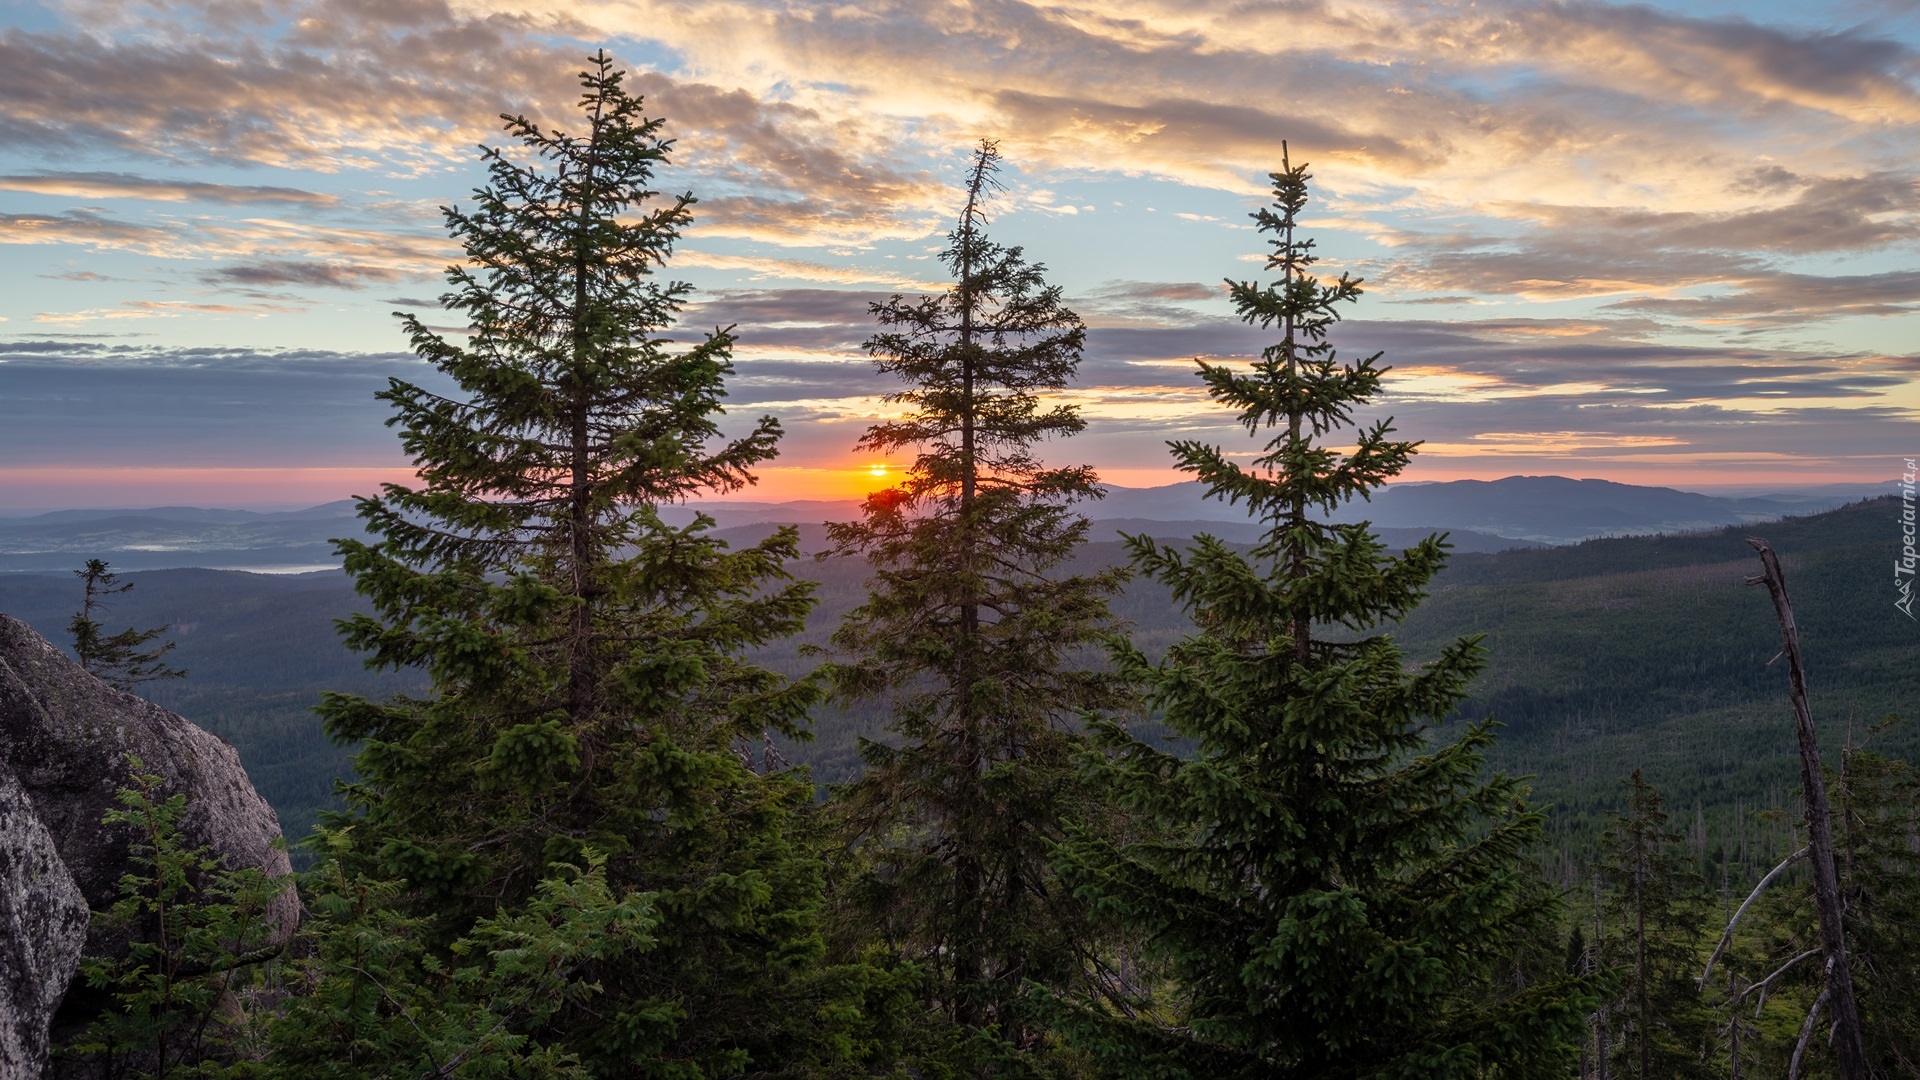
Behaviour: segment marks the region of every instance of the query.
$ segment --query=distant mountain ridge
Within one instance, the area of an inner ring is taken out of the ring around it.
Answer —
[[[1880,492],[1868,484],[1750,496],[1728,497],[1594,479],[1573,479],[1555,476],[1515,476],[1492,481],[1469,480],[1391,485],[1368,502],[1349,504],[1334,519],[1344,521],[1368,520],[1382,529],[1453,530],[1542,544],[1565,544],[1602,536],[1687,532],[1819,512]],[[1080,507],[1095,523],[1123,519],[1141,526],[1153,523],[1248,522],[1246,508],[1207,498],[1197,480],[1151,488],[1110,487],[1106,498]],[[721,528],[755,524],[850,520],[860,512],[858,500],[791,502],[787,503],[714,500],[667,508],[662,516],[679,525],[690,522],[696,512],[709,514]]]
[[[206,568],[282,572],[339,566],[332,539],[362,532],[350,499],[292,511],[266,512],[217,508],[167,507],[136,509],[63,510],[16,518],[0,518],[0,571],[43,571],[75,568],[84,558],[106,558],[119,570]]]
[[[1597,537],[1688,532],[1820,512],[1857,500],[1858,494],[1812,494],[1784,493],[1768,496],[1728,498],[1659,487],[1644,487],[1597,479],[1572,479],[1555,476],[1515,476],[1493,481],[1468,480],[1389,487],[1366,507],[1346,507],[1340,520],[1368,519],[1383,527],[1427,526],[1470,529],[1506,537],[1559,545]]]
[[[1470,480],[1392,485],[1367,502],[1343,507],[1338,520],[1370,520],[1390,543],[1403,545],[1430,531],[1451,531],[1460,551],[1489,551],[1518,546],[1568,544],[1596,537],[1688,532],[1820,512],[1864,496],[1870,485],[1734,497],[1558,476],[1515,476],[1492,481]],[[174,506],[139,509],[63,510],[0,520],[0,571],[55,571],[73,568],[86,558],[106,558],[123,570],[193,567],[281,572],[337,566],[333,538],[361,535],[351,499],[293,511],[258,511]],[[1110,539],[1115,529],[1178,538],[1206,530],[1229,540],[1250,540],[1256,531],[1243,508],[1205,497],[1197,481],[1150,488],[1111,487],[1106,498],[1081,507],[1095,523],[1094,537]],[[773,502],[713,500],[662,508],[663,519],[685,525],[704,512],[723,530],[770,524],[816,524],[858,517],[858,499]]]
[[[32,524],[53,525],[96,522],[129,517],[181,522],[201,522],[225,524],[265,523],[315,519],[331,519],[355,516],[356,500],[346,499],[294,510],[272,511],[226,508],[207,508],[188,506],[168,506],[145,508],[64,509],[10,517],[0,517],[0,530]]]

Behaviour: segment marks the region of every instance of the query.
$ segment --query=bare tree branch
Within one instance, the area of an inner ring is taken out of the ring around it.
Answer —
[[[1789,856],[1762,878],[1745,901],[1729,920],[1719,944],[1714,951],[1698,981],[1703,987],[1710,976],[1715,964],[1729,945],[1738,923],[1763,890],[1780,874],[1791,866],[1809,855],[1811,849],[1804,847]]]
[[[1812,1033],[1815,1029],[1817,1019],[1823,1007],[1829,1000],[1831,989],[1830,987],[1821,992],[1815,1000],[1803,1024],[1790,1064],[1787,1080],[1799,1080],[1805,1053]]]
[[[1750,985],[1729,999],[1729,1008],[1736,1006],[1747,996],[1757,990],[1761,992],[1760,1002],[1764,1002],[1766,989],[1772,981],[1804,960],[1820,954],[1821,950],[1817,947],[1808,950],[1790,959],[1765,978]]]

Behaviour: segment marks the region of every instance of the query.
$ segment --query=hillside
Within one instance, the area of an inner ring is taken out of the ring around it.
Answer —
[[[1767,594],[1743,583],[1759,566],[1744,537],[1762,534],[1782,552],[1809,665],[1814,708],[1830,753],[1837,754],[1850,726],[1858,740],[1890,712],[1912,712],[1920,694],[1920,629],[1893,608],[1886,567],[1895,547],[1897,503],[1884,499],[1807,517],[1684,535],[1602,539],[1571,546],[1455,555],[1425,603],[1394,633],[1414,659],[1430,658],[1447,640],[1483,633],[1490,663],[1462,717],[1493,717],[1504,725],[1492,757],[1495,767],[1533,776],[1536,798],[1554,806],[1552,829],[1564,838],[1588,840],[1603,828],[1622,779],[1636,766],[1666,791],[1677,822],[1705,834],[1696,844],[1704,858],[1723,845],[1738,861],[1744,822],[1747,862],[1763,859],[1787,839],[1786,824],[1753,818],[1767,808],[1788,808],[1797,794],[1798,763],[1783,668],[1767,664],[1778,648],[1778,630]],[[1137,581],[1115,605],[1149,653],[1163,648],[1189,629],[1161,588]],[[855,738],[871,730],[875,716],[822,716],[815,743],[793,750],[825,780],[844,779],[856,767]],[[861,567],[828,561],[812,568],[823,587],[808,639],[821,643],[839,613],[858,602]],[[1882,749],[1920,757],[1920,725],[1902,725],[1874,739]],[[1118,543],[1089,544],[1078,563],[1089,568],[1124,558]],[[800,660],[784,649],[776,662],[797,670]]]
[[[255,785],[280,814],[283,830],[291,842],[307,834],[319,809],[331,805],[334,779],[347,773],[349,753],[327,740],[310,710],[325,690],[382,695],[426,686],[420,675],[374,675],[340,645],[332,621],[350,614],[357,600],[349,580],[338,571],[298,575],[274,575],[188,568],[123,574],[136,588],[114,602],[102,620],[110,630],[172,623],[176,647],[168,661],[189,671],[186,679],[143,684],[138,692],[234,743]],[[0,575],[0,610],[19,618],[59,645],[70,644],[65,628],[79,601],[79,584],[72,576]]]
[[[1754,818],[1755,811],[1790,806],[1798,776],[1783,669],[1768,666],[1778,634],[1765,592],[1742,584],[1758,565],[1742,538],[1756,531],[1782,552],[1806,646],[1816,717],[1835,753],[1850,725],[1858,739],[1887,712],[1912,711],[1920,695],[1920,628],[1893,609],[1886,567],[1895,545],[1897,504],[1885,499],[1803,518],[1685,535],[1594,540],[1573,546],[1456,554],[1426,603],[1394,632],[1414,658],[1426,657],[1455,635],[1484,633],[1491,660],[1465,715],[1492,715],[1505,725],[1493,758],[1498,767],[1534,775],[1536,796],[1554,806],[1553,829],[1567,839],[1590,837],[1602,824],[1622,776],[1637,766],[1665,790],[1680,824],[1703,831],[1702,855],[1723,846],[1738,863],[1744,822],[1748,864],[1784,843],[1785,825]],[[261,791],[280,809],[290,836],[302,835],[346,764],[346,752],[326,742],[308,709],[326,689],[382,694],[420,686],[419,676],[370,675],[336,641],[330,623],[357,606],[349,581],[336,572],[282,576],[208,570],[167,570],[127,574],[138,585],[109,615],[109,626],[177,624],[178,662],[193,672],[184,682],[148,685],[149,696],[234,741]],[[815,662],[798,655],[802,642],[822,644],[841,615],[861,601],[866,569],[857,559],[804,562],[795,572],[820,582],[819,605],[803,638],[768,651],[763,660],[795,674]],[[60,642],[79,589],[68,575],[0,575],[0,606]],[[826,783],[852,775],[857,737],[877,729],[877,715],[820,714],[816,741],[787,749]],[[1115,605],[1147,649],[1162,648],[1187,628],[1160,588],[1137,581]],[[1076,564],[1090,569],[1125,558],[1119,541],[1088,544]],[[1905,725],[1879,738],[1888,749],[1920,757],[1920,727]],[[765,533],[764,525],[730,531],[737,543]]]
[[[1670,810],[1704,855],[1759,846],[1771,854],[1787,841],[1786,822],[1754,822],[1754,810],[1791,806],[1798,793],[1798,766],[1784,664],[1768,665],[1778,650],[1778,628],[1766,591],[1744,585],[1759,565],[1744,537],[1762,535],[1781,553],[1805,649],[1814,714],[1831,762],[1850,735],[1860,741],[1890,712],[1914,717],[1920,697],[1920,627],[1893,608],[1889,568],[1897,537],[1898,503],[1884,499],[1804,518],[1689,535],[1591,541],[1572,547],[1457,557],[1437,582],[1434,594],[1397,632],[1413,656],[1431,655],[1443,640],[1464,632],[1484,632],[1491,663],[1465,712],[1476,717],[1490,714],[1505,725],[1493,760],[1504,769],[1535,775],[1538,796],[1555,804],[1553,828],[1569,836],[1591,835],[1603,826],[1623,776],[1637,766],[1667,793]],[[1920,725],[1908,723],[1874,738],[1878,747],[1910,757],[1920,756]]]

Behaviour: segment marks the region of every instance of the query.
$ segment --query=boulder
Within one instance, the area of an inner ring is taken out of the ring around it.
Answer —
[[[81,957],[89,926],[88,905],[61,860],[53,838],[38,819],[32,801],[15,777],[0,765],[0,1080],[39,1080],[48,1061],[49,1026]]]
[[[145,771],[165,778],[162,796],[183,793],[188,801],[179,829],[188,847],[205,846],[230,869],[259,868],[272,877],[291,874],[276,814],[252,786],[232,745],[163,708],[101,682],[21,621],[0,614],[0,758],[18,779],[85,901],[96,911],[108,909],[117,897],[119,878],[128,871],[129,830],[102,824],[129,775],[126,754],[137,755]],[[291,888],[280,893],[267,913],[278,945],[292,939],[301,911]],[[96,921],[87,944],[89,955],[111,955],[123,945]]]

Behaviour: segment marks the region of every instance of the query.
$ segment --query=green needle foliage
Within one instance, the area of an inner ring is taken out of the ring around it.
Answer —
[[[479,921],[444,953],[432,948],[427,920],[394,909],[403,886],[347,878],[338,859],[327,862],[320,871],[308,931],[317,954],[302,963],[309,981],[273,1029],[273,1075],[291,1080],[432,1076],[560,1078],[583,1080],[594,1075],[573,1052],[525,1033],[540,1030],[570,1009],[593,1003],[604,989],[591,980],[599,965],[648,953],[657,943],[651,932],[660,920],[651,895],[612,896],[603,860],[596,855],[585,869],[559,867],[526,905]]]
[[[257,1025],[239,997],[251,979],[251,968],[281,951],[267,943],[273,927],[265,915],[269,903],[291,882],[271,879],[257,868],[227,870],[203,848],[184,847],[178,824],[188,805],[183,793],[163,797],[164,777],[146,772],[141,758],[128,754],[129,784],[116,792],[122,808],[108,812],[103,824],[130,829],[129,870],[119,881],[120,898],[98,918],[110,929],[132,935],[122,955],[84,958],[78,975],[105,1006],[78,1039],[59,1049],[61,1074],[115,1077],[222,1077],[247,1075],[251,1064],[244,1057]]]
[[[107,607],[107,598],[131,591],[135,583],[119,583],[117,574],[111,572],[106,560],[90,559],[74,574],[84,582],[83,605],[69,624],[75,655],[85,670],[109,684],[123,690],[148,681],[183,678],[188,671],[167,666],[161,659],[176,646],[171,640],[149,649],[141,648],[171,629],[165,625],[145,630],[128,629],[108,636],[97,616]]]
[[[664,336],[690,287],[653,279],[690,216],[691,195],[656,203],[650,183],[671,149],[603,52],[582,75],[581,133],[551,132],[519,116],[503,117],[519,148],[485,150],[490,180],[470,211],[445,212],[468,262],[450,269],[446,306],[468,319],[471,336],[452,340],[407,316],[413,347],[458,389],[448,395],[395,379],[383,393],[421,480],[360,502],[375,543],[338,542],[372,612],[344,622],[345,638],[377,668],[422,667],[433,679],[430,695],[379,702],[333,694],[320,710],[333,737],[361,745],[348,798],[356,814],[335,822],[329,851],[346,875],[341,895],[392,884],[392,903],[436,963],[450,969],[481,960],[460,948],[548,902],[553,882],[594,866],[605,888],[579,902],[649,905],[650,928],[619,948],[574,956],[589,1002],[570,992],[551,1010],[502,1020],[515,1032],[574,1056],[596,1075],[698,1077],[778,1070],[862,1022],[856,994],[862,973],[821,968],[822,863],[807,842],[812,789],[802,776],[751,769],[749,752],[775,733],[798,737],[817,690],[744,661],[743,651],[797,631],[811,605],[811,586],[792,582],[784,565],[797,554],[792,529],[738,551],[709,535],[710,518],[676,529],[659,519],[659,503],[751,483],[750,467],[774,456],[778,424],[765,417],[742,438],[722,440],[717,429],[733,337],[721,329],[678,351]]]
[[[1702,996],[1698,980],[1705,927],[1710,917],[1705,895],[1679,831],[1670,826],[1661,795],[1636,769],[1626,781],[1626,810],[1616,815],[1604,839],[1600,873],[1607,890],[1604,908],[1612,924],[1600,961],[1624,973],[1623,991],[1607,1012],[1615,1075],[1642,1080],[1718,1076],[1718,1063],[1712,1060],[1717,1025]]]
[[[1491,725],[1476,725],[1450,744],[1438,741],[1431,722],[1452,712],[1483,661],[1475,639],[1455,641],[1431,664],[1409,671],[1392,639],[1371,630],[1411,610],[1445,555],[1436,536],[1395,557],[1362,524],[1326,525],[1317,516],[1378,487],[1401,470],[1415,450],[1383,421],[1362,429],[1346,453],[1322,443],[1379,390],[1379,355],[1341,364],[1324,338],[1341,304],[1358,298],[1360,281],[1312,278],[1312,241],[1294,237],[1309,174],[1292,165],[1272,175],[1275,205],[1253,216],[1272,239],[1275,283],[1228,282],[1242,318],[1281,335],[1251,368],[1201,363],[1207,388],[1255,436],[1270,432],[1263,454],[1244,469],[1216,446],[1175,442],[1174,457],[1215,495],[1246,504],[1269,528],[1246,557],[1208,536],[1188,553],[1130,537],[1135,567],[1164,582],[1198,627],[1157,663],[1131,646],[1116,647],[1123,674],[1143,684],[1167,727],[1196,746],[1190,760],[1163,751],[1106,722],[1095,729],[1108,756],[1096,765],[1119,799],[1163,838],[1121,846],[1083,833],[1062,848],[1062,872],[1080,896],[1148,945],[1132,962],[1133,1001],[1079,1003],[1062,1011],[1062,1023],[1110,1075],[1138,1077],[1456,1077],[1564,1075],[1593,997],[1588,978],[1564,972],[1551,900],[1525,855],[1542,828],[1514,779],[1481,776]]]
[[[847,699],[880,698],[889,702],[891,741],[862,743],[866,775],[837,794],[849,831],[872,860],[857,917],[871,920],[889,950],[926,967],[932,999],[959,1025],[1023,1040],[1016,1003],[1024,980],[1062,987],[1072,984],[1086,946],[1081,910],[1053,886],[1048,851],[1070,810],[1084,809],[1088,796],[1074,760],[1083,740],[1071,730],[1082,712],[1113,709],[1125,699],[1112,676],[1089,669],[1083,653],[1111,623],[1106,600],[1122,583],[1114,571],[1086,577],[1054,573],[1084,539],[1088,524],[1071,504],[1101,494],[1089,467],[1048,467],[1035,454],[1039,442],[1080,432],[1085,422],[1071,405],[1046,405],[1042,395],[1066,387],[1080,360],[1084,326],[1020,248],[997,245],[985,235],[983,209],[1000,157],[991,141],[977,149],[962,213],[942,256],[955,281],[945,293],[873,305],[881,330],[865,345],[881,370],[907,385],[888,397],[905,415],[867,430],[859,448],[881,454],[911,448],[917,457],[901,486],[869,497],[863,519],[830,530],[839,553],[865,553],[873,570],[868,599],[837,629],[832,643],[845,659],[830,668],[837,692]]]

